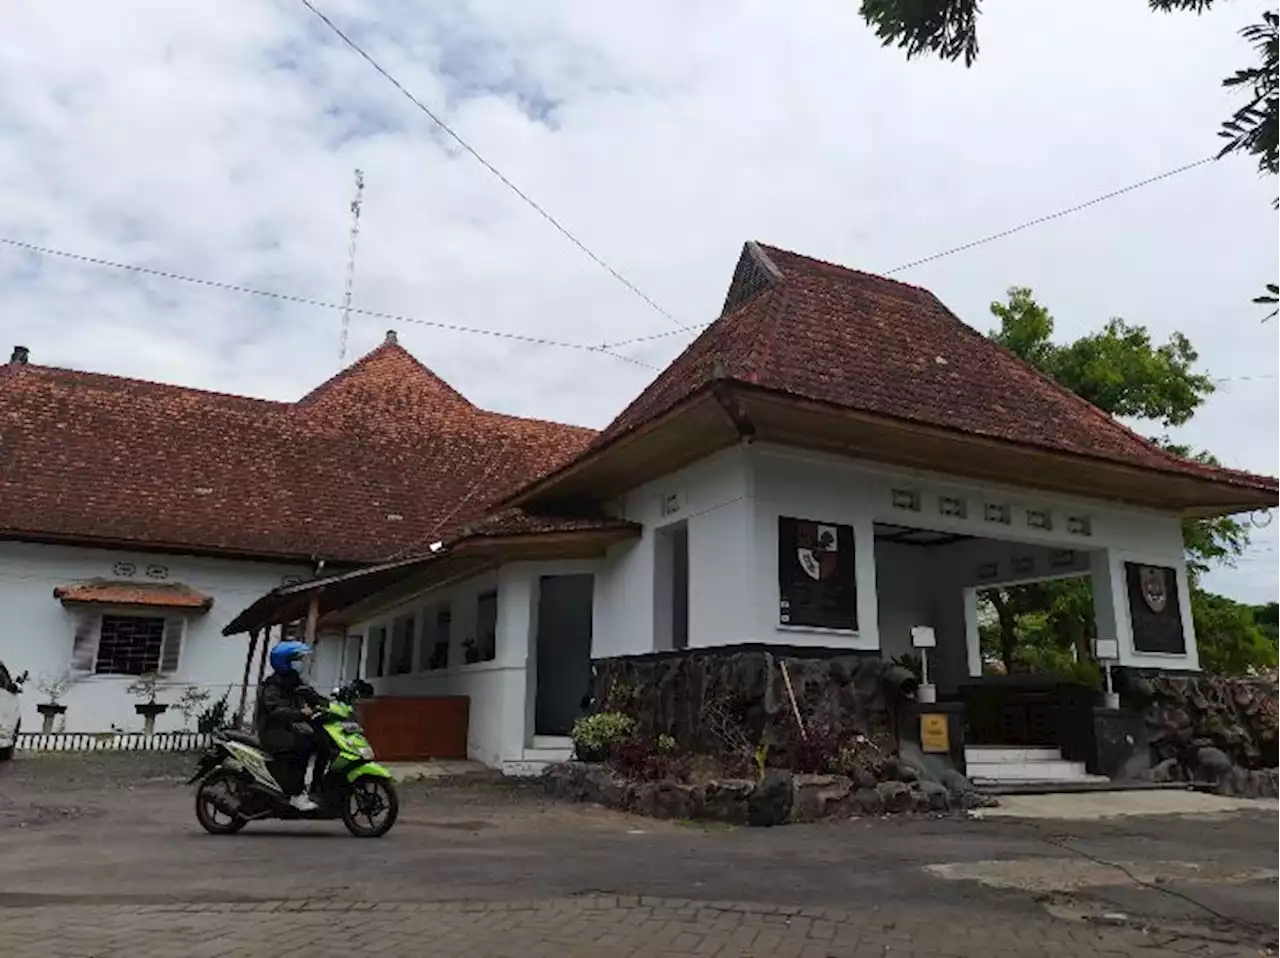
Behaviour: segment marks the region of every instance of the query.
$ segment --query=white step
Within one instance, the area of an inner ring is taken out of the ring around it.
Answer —
[[[533,749],[572,750],[572,738],[568,736],[534,735],[531,744]]]
[[[1049,747],[983,746],[969,746],[965,748],[965,763],[1007,763],[1020,764],[1032,762],[1062,761],[1060,749]]]
[[[1095,778],[1087,773],[1084,763],[1059,760],[1053,761],[1038,761],[1022,763],[1006,762],[966,762],[966,774],[971,780],[1002,781],[1006,782],[1049,781],[1088,781]]]

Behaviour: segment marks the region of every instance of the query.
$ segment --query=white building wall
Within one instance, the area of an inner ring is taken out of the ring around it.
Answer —
[[[536,639],[540,579],[547,576],[598,572],[601,561],[511,562],[494,571],[423,594],[383,610],[348,631],[366,637],[363,673],[380,696],[466,696],[469,700],[468,757],[494,767],[521,760],[532,743],[534,696],[536,688]],[[412,673],[398,675],[372,676],[366,642],[371,631],[384,626],[390,639],[394,619],[409,613],[415,617],[415,653]],[[495,658],[487,662],[465,663],[463,642],[476,635],[478,598],[482,593],[497,589],[498,607]],[[448,668],[428,670],[423,634],[424,624],[432,620],[435,610],[447,604],[452,614]],[[593,630],[602,628],[601,604],[593,602]]]
[[[908,648],[910,624],[931,624],[949,644],[937,653],[942,678],[952,685],[967,676],[971,661],[966,624],[980,565],[996,560],[1007,582],[1012,557],[1033,557],[1037,575],[1090,572],[1091,554],[1101,553],[1123,606],[1123,561],[1135,559],[1177,569],[1184,604],[1187,594],[1179,517],[1082,498],[1047,495],[1011,486],[979,483],[767,444],[743,444],[627,494],[612,511],[645,526],[640,540],[613,549],[596,587],[603,621],[592,654],[601,657],[654,651],[654,532],[671,522],[688,522],[690,558],[690,647],[750,642],[831,647],[899,654]],[[779,515],[851,525],[854,529],[858,592],[858,628],[855,632],[780,625],[777,561]],[[929,550],[883,545],[877,551],[873,536],[876,522],[981,537],[988,541]],[[1144,656],[1134,652],[1126,609],[1115,613],[1123,663],[1195,669],[1194,639],[1189,610],[1183,616],[1190,652],[1184,656]],[[963,500],[965,516],[942,515],[941,498]],[[987,504],[1007,508],[1009,523],[987,521]],[[896,508],[895,493],[911,492],[919,509]],[[1028,511],[1048,513],[1050,529],[1029,524]],[[1070,569],[1054,563],[1068,549],[1077,554]]]
[[[41,674],[58,675],[70,670],[74,633],[74,614],[52,596],[55,587],[92,579],[122,579],[114,570],[122,562],[137,567],[133,579],[144,583],[181,582],[214,599],[210,612],[188,617],[177,672],[166,677],[158,701],[175,705],[184,688],[193,684],[209,690],[213,701],[231,687],[230,708],[236,708],[248,644],[248,636],[223,637],[220,630],[243,609],[289,576],[308,577],[312,570],[305,566],[0,541],[0,657],[14,674],[29,670],[31,679],[22,695],[22,729],[38,732],[42,720],[35,707],[45,698],[35,687]],[[89,674],[78,679],[61,701],[67,706],[62,727],[69,732],[98,732],[116,728],[141,731],[143,719],[133,710],[138,701],[125,692],[133,677]],[[173,707],[156,721],[157,732],[182,729],[184,717]],[[164,567],[164,579],[147,578],[149,566]]]
[[[743,447],[718,453],[683,470],[633,490],[611,508],[613,514],[644,525],[642,538],[613,548],[597,579],[597,627],[593,640],[593,658],[652,652],[661,629],[655,619],[654,584],[656,531],[679,522],[687,523],[689,548],[689,647],[720,645],[751,641],[755,616],[754,598],[745,588],[755,546],[751,532],[750,476]]]

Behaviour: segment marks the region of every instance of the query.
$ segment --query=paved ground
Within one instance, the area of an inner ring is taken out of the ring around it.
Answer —
[[[0,768],[0,954],[14,958],[110,958],[257,958],[269,955],[503,956],[762,956],[1267,954],[1276,941],[1276,816],[1274,810],[1088,821],[997,819],[890,819],[754,830],[656,823],[590,808],[551,803],[526,790],[489,782],[404,784],[402,820],[382,841],[355,841],[337,823],[256,825],[232,839],[206,836],[193,821],[191,792],[172,780],[186,766],[171,757],[30,757]]]

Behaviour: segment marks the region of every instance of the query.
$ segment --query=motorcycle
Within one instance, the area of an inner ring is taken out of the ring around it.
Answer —
[[[354,716],[354,701],[373,694],[372,686],[359,679],[337,690],[310,721],[321,739],[313,795],[319,807],[312,812],[293,809],[270,769],[271,758],[253,735],[233,730],[218,730],[187,785],[198,783],[195,806],[197,820],[208,833],[219,835],[237,834],[251,821],[270,819],[340,820],[355,837],[372,838],[383,836],[395,822],[400,804],[389,770],[373,761],[374,752]]]

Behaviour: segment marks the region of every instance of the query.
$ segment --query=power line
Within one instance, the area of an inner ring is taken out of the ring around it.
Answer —
[[[674,324],[683,332],[690,330],[622,274],[595,253],[530,196],[517,186],[456,132],[440,117],[413,94],[331,20],[308,0],[299,1],[332,31],[344,43],[360,56],[456,143],[525,203],[549,223],[577,248],[643,301]]]
[[[1049,214],[1041,216],[1004,230],[901,265],[878,274],[887,276],[998,240],[1028,229],[1066,216],[1217,160],[1215,155],[1207,157],[1117,189],[1089,200]],[[667,338],[679,334],[676,332],[663,332],[602,344],[602,348],[613,349]],[[700,331],[711,323],[704,323],[693,328]]]
[[[229,291],[312,307],[340,311],[349,307],[316,299],[191,276],[174,272],[80,254],[0,236],[0,243],[35,253],[103,267],[112,268],[210,288]],[[605,347],[550,339],[497,330],[466,326],[351,306],[348,311],[352,314],[396,322],[426,326],[442,330],[516,341],[536,345],[602,354],[651,370],[657,367],[634,358],[614,352]]]
[[[1209,163],[1213,162],[1219,157],[1215,154],[1110,192],[1076,205],[1026,222],[1016,226],[958,246],[904,264],[887,271],[883,275],[890,275],[1006,237],[1030,228],[1071,214]]]

